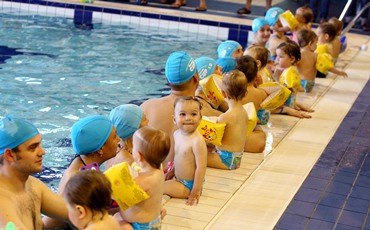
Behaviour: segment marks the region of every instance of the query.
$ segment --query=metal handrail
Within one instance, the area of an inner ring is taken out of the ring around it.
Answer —
[[[341,34],[341,36],[345,35],[354,25],[358,19],[366,9],[370,7],[370,2],[368,2],[360,11],[349,23],[342,31]],[[346,5],[340,17],[340,20],[342,20],[347,11],[349,6],[352,1],[350,0],[349,0]]]

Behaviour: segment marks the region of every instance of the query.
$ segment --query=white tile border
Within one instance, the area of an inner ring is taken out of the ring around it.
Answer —
[[[167,29],[176,29],[188,32],[207,35],[215,37],[215,39],[219,39],[224,40],[228,39],[229,32],[229,28],[182,22],[174,21],[163,19],[159,19],[116,14],[93,11],[93,23],[115,24],[130,23],[137,24],[141,26],[146,26],[157,27]],[[74,18],[74,9],[51,6],[13,2],[1,1],[0,9],[4,11],[5,9],[9,8],[9,13],[28,15],[38,15],[52,17],[58,16],[59,17]],[[175,17],[188,17],[195,16],[188,13],[184,13],[180,15],[175,15]],[[162,10],[157,12],[146,12],[149,13],[153,13],[161,15]],[[93,5],[94,6],[104,8],[101,4]],[[206,20],[213,20],[214,16],[209,19],[203,19]],[[136,6],[131,6],[134,10]],[[130,11],[130,6],[128,9],[123,9]],[[68,3],[66,0],[62,2]],[[77,4],[73,2],[69,4]],[[165,13],[162,15],[170,15]]]

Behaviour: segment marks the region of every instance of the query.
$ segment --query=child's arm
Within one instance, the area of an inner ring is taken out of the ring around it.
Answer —
[[[195,159],[196,167],[194,177],[194,184],[186,203],[188,205],[198,204],[201,193],[202,188],[206,170],[207,164],[207,149],[206,144],[203,138],[200,136],[201,137],[197,139],[193,145],[193,151]]]
[[[334,67],[332,67],[332,68],[328,70],[328,71],[337,75],[343,76],[344,77],[348,77],[348,74],[346,72],[339,70]]]

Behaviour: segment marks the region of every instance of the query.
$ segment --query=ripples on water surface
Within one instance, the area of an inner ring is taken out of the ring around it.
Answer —
[[[9,15],[3,12],[0,15],[0,44],[1,48],[0,63],[0,116],[4,116],[9,114],[25,118],[35,123],[43,135],[43,145],[46,151],[44,163],[45,169],[41,176],[43,180],[48,182],[54,189],[67,165],[74,154],[69,144],[70,126],[80,118],[93,114],[108,115],[110,110],[119,104],[130,103],[140,103],[149,97],[159,97],[168,93],[169,89],[166,83],[163,69],[168,56],[171,52],[182,50],[189,52],[194,58],[205,56],[215,57],[217,46],[220,42],[211,36],[201,35],[175,30],[138,26],[134,24],[118,25],[95,24],[93,30],[82,30],[75,28],[72,19],[54,17]]]

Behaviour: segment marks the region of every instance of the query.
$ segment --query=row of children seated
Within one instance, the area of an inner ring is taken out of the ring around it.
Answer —
[[[73,193],[70,183],[87,177],[86,169],[97,169],[105,162],[107,169],[105,173],[112,188],[112,194],[115,202],[110,203],[110,210],[119,224],[119,229],[142,229],[159,227],[166,211],[162,208],[162,194],[177,198],[184,198],[187,205],[197,204],[200,200],[207,167],[211,167],[226,170],[238,170],[244,152],[263,152],[266,136],[260,126],[267,123],[271,114],[286,114],[301,118],[310,118],[313,110],[297,101],[297,96],[300,91],[310,92],[314,87],[316,72],[319,71],[325,74],[329,71],[340,75],[347,76],[345,72],[336,69],[326,43],[333,38],[331,25],[325,24],[320,25],[316,35],[309,26],[310,20],[306,16],[307,7],[298,8],[296,18],[299,24],[294,27],[288,22],[287,26],[293,33],[294,43],[284,35],[289,30],[281,24],[287,17],[282,9],[274,7],[267,12],[265,18],[254,19],[252,28],[255,35],[255,42],[244,50],[238,42],[229,40],[222,42],[218,47],[216,60],[210,57],[200,57],[194,60],[188,53],[181,51],[171,53],[166,64],[166,76],[170,84],[178,85],[195,78],[200,82],[194,95],[184,96],[176,96],[172,103],[173,122],[177,128],[171,134],[149,126],[145,106],[121,105],[112,110],[108,118],[103,116],[92,116],[79,120],[72,128],[72,146],[77,155],[65,173],[59,187],[59,194],[65,197],[68,203]],[[86,219],[81,218],[72,223],[78,227],[94,221],[105,221],[90,217]],[[47,226],[56,226],[56,221],[46,217],[44,221]],[[69,212],[76,213],[78,201],[74,200]],[[101,212],[101,208],[94,210],[94,207],[85,205],[87,209],[93,209],[93,217]],[[173,159],[167,160],[171,147],[174,151]],[[175,176],[165,178],[164,172]],[[166,159],[169,164],[161,165]],[[270,27],[274,32],[270,37]]]

